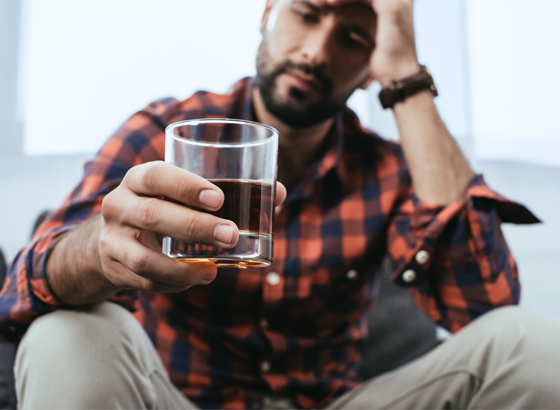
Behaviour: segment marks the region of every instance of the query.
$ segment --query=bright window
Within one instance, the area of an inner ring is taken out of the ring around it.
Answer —
[[[58,154],[96,151],[127,117],[155,99],[172,96],[182,100],[200,88],[223,93],[237,79],[254,73],[256,50],[260,41],[259,24],[264,5],[263,0],[243,0],[241,8],[238,1],[196,0],[29,0],[24,28],[27,32],[27,41],[24,96],[25,118],[25,151],[29,154]]]
[[[256,51],[261,38],[258,28],[266,0],[117,0],[25,0],[22,49],[24,58],[20,91],[25,122],[25,152],[32,155],[95,152],[129,115],[156,99],[169,96],[183,99],[200,89],[223,93],[238,78],[254,74]],[[560,27],[556,20],[560,13],[560,0],[416,0],[416,31],[420,60],[430,67],[440,91],[437,103],[444,121],[471,158],[491,159],[496,158],[560,165],[560,124],[558,120],[560,84],[554,80],[560,69],[560,53],[556,52],[560,39]],[[377,99],[377,86],[368,91],[358,93],[350,102],[364,123],[390,138],[397,138],[397,131],[390,111],[381,112]]]

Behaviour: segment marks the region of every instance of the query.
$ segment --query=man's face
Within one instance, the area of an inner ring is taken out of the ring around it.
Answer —
[[[311,0],[277,0],[280,4],[275,4],[272,14],[277,13],[264,32],[264,37],[258,52],[257,61],[257,85],[268,111],[286,124],[294,128],[305,128],[319,123],[329,118],[342,108],[354,90],[364,84],[369,79],[369,58],[374,47],[375,29],[375,16],[371,7],[358,2],[336,7],[317,7]]]

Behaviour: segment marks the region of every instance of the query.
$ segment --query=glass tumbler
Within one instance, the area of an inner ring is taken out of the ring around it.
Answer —
[[[163,253],[173,258],[195,261],[213,261],[220,267],[248,268],[269,266],[273,259],[273,225],[277,167],[278,145],[278,132],[274,128],[254,122],[232,119],[194,119],[171,124],[166,128],[165,145],[165,162],[179,167],[206,179],[220,188],[224,194],[224,204],[218,211],[212,212],[200,210],[234,222],[239,227],[239,240],[233,248],[226,249],[200,244],[182,242],[166,236],[163,241]]]

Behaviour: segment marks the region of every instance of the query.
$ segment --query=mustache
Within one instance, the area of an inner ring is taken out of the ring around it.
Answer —
[[[333,86],[332,81],[324,73],[322,68],[318,66],[314,66],[306,63],[295,63],[289,60],[286,60],[278,66],[275,69],[272,74],[273,78],[283,73],[294,70],[299,70],[306,74],[314,77],[319,83],[321,87],[324,94],[328,95],[332,92]]]

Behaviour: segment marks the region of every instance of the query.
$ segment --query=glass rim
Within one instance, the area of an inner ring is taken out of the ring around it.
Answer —
[[[168,125],[165,129],[165,135],[168,135],[175,140],[193,145],[209,147],[223,148],[224,147],[250,147],[262,145],[269,143],[273,139],[278,139],[279,133],[275,128],[264,124],[253,121],[227,118],[199,118],[180,121]],[[173,129],[186,125],[213,124],[219,124],[225,124],[248,125],[255,127],[264,128],[270,131],[271,135],[265,139],[252,142],[220,142],[216,143],[195,141],[184,138],[174,134]]]

